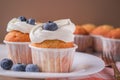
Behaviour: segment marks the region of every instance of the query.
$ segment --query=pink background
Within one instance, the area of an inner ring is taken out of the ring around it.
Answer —
[[[49,20],[55,20],[63,18],[70,18],[75,24],[79,24],[92,23],[97,25],[104,24],[108,24],[112,25],[116,27],[119,27],[120,25],[120,0],[0,0],[0,43],[2,42],[4,37],[6,33],[6,26],[9,20],[10,20],[14,17],[17,17],[22,15],[28,18],[34,18],[38,21],[43,22],[45,22]]]

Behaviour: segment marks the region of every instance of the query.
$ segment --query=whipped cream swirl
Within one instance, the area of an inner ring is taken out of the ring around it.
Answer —
[[[25,33],[30,33],[31,29],[36,25],[31,25],[27,23],[24,21],[22,21],[16,18],[12,18],[14,19],[10,20],[7,26],[7,32],[9,32],[15,30]]]
[[[44,23],[42,23],[33,28],[30,33],[30,38],[32,43],[40,43],[44,41],[45,40],[60,40],[66,42],[73,42],[74,41],[74,37],[73,33],[75,29],[75,24],[72,23],[70,19],[61,19],[63,20],[58,20],[53,22],[56,23],[58,27],[58,29],[54,31],[44,30],[42,27]]]

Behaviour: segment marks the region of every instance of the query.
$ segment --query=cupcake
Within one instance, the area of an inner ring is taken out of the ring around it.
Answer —
[[[74,56],[74,52],[76,48],[76,45],[74,45],[74,37],[73,33],[75,28],[75,25],[69,20],[71,19],[61,19],[63,20],[52,21],[46,22],[48,23],[39,24],[38,26],[34,27],[30,33],[30,36],[31,42],[30,46],[32,50],[32,54],[33,64],[37,64],[38,66],[42,71],[43,72],[59,72],[57,73],[64,72],[69,72],[71,68],[73,61]]]
[[[109,25],[101,25],[99,26],[92,31],[91,34],[96,35],[103,36],[107,33],[113,29],[113,26]]]
[[[102,40],[103,42],[103,53],[110,54],[108,53],[112,53],[113,56],[116,61],[120,61],[120,28],[115,28],[117,29],[112,30],[106,34]]]
[[[96,27],[96,25],[92,24],[84,24],[80,26],[82,27],[89,33],[91,33]]]
[[[93,45],[94,43],[94,48],[95,52],[101,53],[103,51],[102,47],[102,43],[101,36],[103,36],[110,31],[113,30],[113,26],[109,25],[103,25],[99,26],[96,28],[91,32],[91,36],[93,37],[93,43],[94,41]]]
[[[92,45],[93,41],[92,43],[92,37],[88,35],[89,33],[82,27],[78,25],[76,25],[76,28],[74,32],[75,37],[74,38],[74,43],[78,45],[78,49],[77,47],[76,51],[81,52],[82,52],[92,53]]]
[[[22,63],[27,64],[32,63],[32,59],[31,50],[28,45],[29,45],[30,41],[29,34],[30,30],[37,24],[35,24],[35,20],[33,19],[28,19],[28,21],[25,17],[21,16],[22,17],[14,18],[11,20],[9,22],[7,26],[7,32],[8,32],[5,37],[4,39],[4,43],[6,43],[8,50],[8,54],[10,59],[12,59],[15,64],[18,63]]]

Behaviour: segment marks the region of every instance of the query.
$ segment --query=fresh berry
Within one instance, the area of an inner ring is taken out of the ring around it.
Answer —
[[[30,19],[27,20],[27,23],[33,25],[35,25],[35,19],[30,18]]]
[[[2,60],[1,60],[0,64],[1,68],[2,68],[6,70],[10,70],[13,65],[13,64],[12,60],[6,58]]]
[[[13,65],[13,68],[12,66],[11,70],[16,71],[25,71],[26,65],[24,64],[19,64],[21,63]]]
[[[31,64],[29,64],[27,65],[25,70],[27,71],[25,72],[39,72],[40,71],[37,65]]]
[[[54,31],[58,29],[58,28],[57,24],[51,21],[48,22],[43,24],[43,29],[45,30]]]
[[[22,21],[26,21],[27,20],[24,16],[21,16],[17,18]]]

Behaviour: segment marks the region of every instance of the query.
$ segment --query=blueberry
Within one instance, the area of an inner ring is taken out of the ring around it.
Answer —
[[[27,20],[24,16],[21,16],[17,18],[22,21],[26,21]]]
[[[48,21],[48,23],[53,23],[53,21]]]
[[[6,58],[2,60],[1,60],[0,64],[1,68],[2,68],[6,70],[10,70],[13,65],[13,64],[12,60]]]
[[[58,28],[57,24],[51,21],[48,22],[43,24],[43,29],[45,30],[54,31],[58,29]]]
[[[31,64],[29,64],[27,65],[25,70],[27,71],[25,72],[39,72],[40,71],[37,65]]]
[[[27,20],[27,23],[33,25],[35,25],[35,19],[30,18],[30,19]]]
[[[26,65],[24,64],[19,64],[21,63],[13,65],[13,68],[12,66],[11,70],[16,71],[25,71]]]

